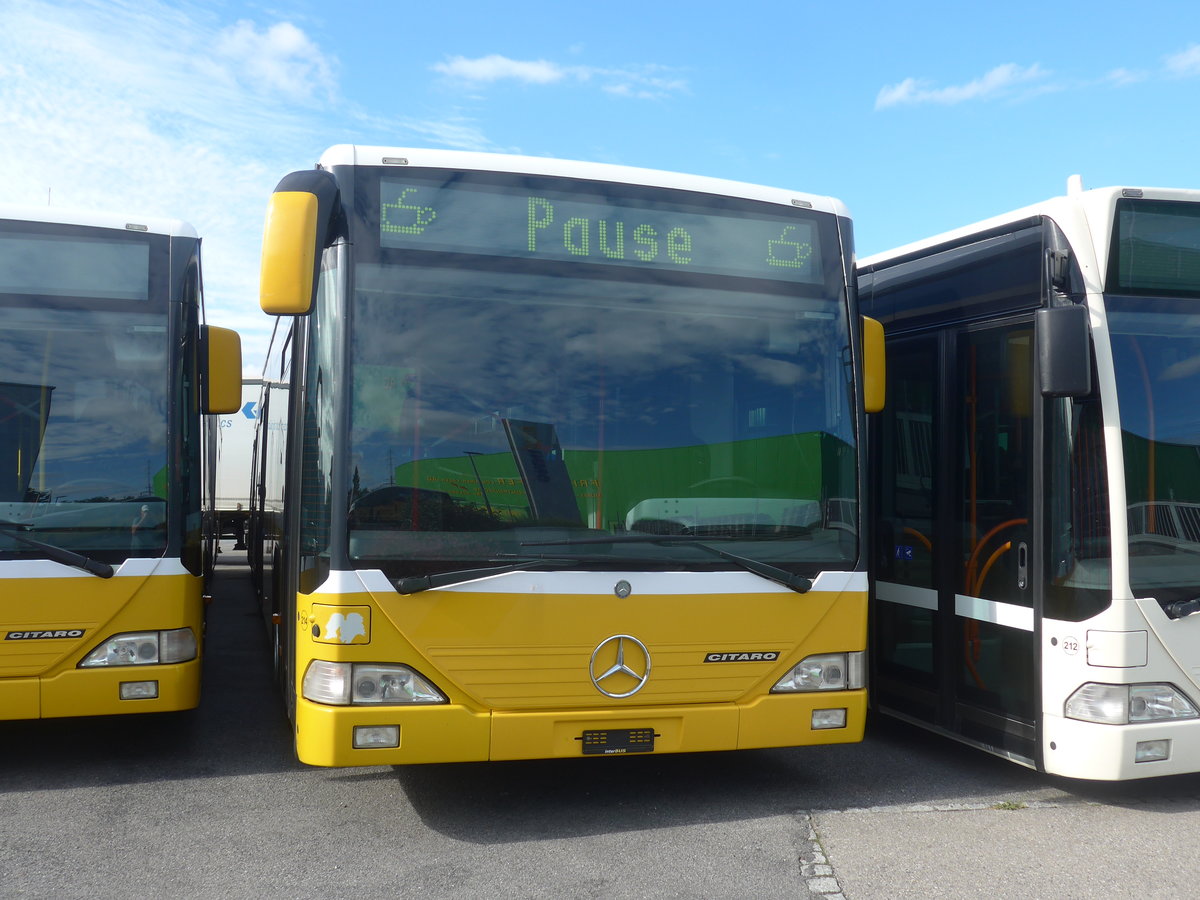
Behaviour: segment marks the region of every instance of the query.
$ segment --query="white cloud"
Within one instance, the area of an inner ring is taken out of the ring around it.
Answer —
[[[332,96],[334,62],[327,58],[307,35],[290,22],[280,22],[260,31],[252,22],[242,20],[217,34],[215,49],[217,57],[227,62],[232,73],[240,75],[255,89],[287,95],[296,100],[308,98],[314,94]]]
[[[891,85],[883,87],[877,96],[875,108],[880,109],[911,102],[920,102],[913,99],[922,88],[922,82],[910,77],[895,85]]]
[[[607,92],[622,96],[628,96],[640,99],[658,99],[687,91],[688,85],[685,79],[671,74],[668,68],[660,66],[648,66],[635,69],[602,69],[590,70],[590,77],[596,77],[604,81],[603,89]]]
[[[474,83],[488,83],[503,80],[513,80],[536,84],[546,84],[558,81],[565,77],[565,71],[555,64],[543,60],[533,61],[521,61],[494,54],[476,59],[455,56],[444,62],[433,65],[432,70],[451,78]]]
[[[1010,63],[996,67],[981,77],[962,85],[939,87],[929,80],[910,77],[881,89],[876,97],[875,109],[880,110],[895,106],[925,104],[951,105],[972,100],[1016,97],[1022,99],[1052,91],[1085,89],[1099,87],[1124,87],[1166,77],[1184,78],[1200,76],[1200,44],[1192,44],[1185,49],[1164,57],[1161,69],[1154,71],[1118,67],[1099,77],[1079,78],[1072,81],[1052,83],[1047,80],[1051,73],[1041,68],[1039,64],[1023,67]]]
[[[1184,50],[1166,57],[1165,65],[1169,74],[1182,77],[1200,75],[1200,44],[1194,44]]]
[[[402,120],[397,124],[403,131],[419,136],[423,140],[435,145],[467,150],[501,152],[517,152],[515,148],[499,148],[486,135],[475,121],[467,117],[451,113],[448,117],[437,120]],[[396,128],[386,129],[394,132]]]
[[[1149,76],[1145,71],[1131,70],[1124,68],[1117,68],[1108,73],[1103,80],[1105,83],[1117,86],[1123,86],[1137,83],[1145,81]]]
[[[910,77],[897,84],[885,86],[877,96],[875,106],[877,110],[899,105],[931,104],[952,105],[969,101],[1012,96],[1017,89],[1043,80],[1050,74],[1036,63],[1025,68],[1009,62],[992,69],[980,77],[964,84],[936,88],[930,81]]]
[[[206,304],[210,321],[242,332],[248,370],[260,366],[272,321],[257,308],[258,261],[265,204],[277,180],[289,171],[310,166],[323,147],[312,132],[312,101],[295,102],[330,79],[333,65],[297,27],[279,24],[260,31],[242,22],[225,31],[206,10],[145,0],[92,2],[13,0],[6,2],[0,48],[0,153],[6,161],[6,176],[0,183],[0,202],[181,218],[193,223],[203,240]]]
[[[607,68],[587,66],[566,66],[544,60],[522,61],[494,54],[473,59],[457,56],[431,66],[432,70],[454,81],[474,86],[484,85],[506,80],[538,85],[545,85],[562,82],[594,83],[607,93],[641,99],[658,99],[687,91],[687,81],[665,66],[645,65],[621,68]]]

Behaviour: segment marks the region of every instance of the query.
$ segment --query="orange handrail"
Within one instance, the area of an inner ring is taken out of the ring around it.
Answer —
[[[924,546],[926,550],[932,553],[932,541],[923,534],[917,530],[906,525],[902,530],[903,534],[913,536]]]
[[[988,559],[976,581],[973,592],[975,596],[980,596],[984,582],[991,568],[998,559],[1012,548],[1011,540],[1001,545]]]
[[[969,592],[972,591],[975,580],[975,570],[980,553],[988,541],[999,532],[1009,527],[1028,524],[1028,518],[1014,518],[1001,523],[992,528],[975,546],[966,565],[966,577],[963,588]]]

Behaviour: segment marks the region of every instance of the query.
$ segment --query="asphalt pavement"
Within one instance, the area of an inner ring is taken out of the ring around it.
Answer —
[[[221,557],[210,615],[203,698],[199,710],[169,715],[0,723],[0,898],[172,896],[183,898],[335,897],[509,897],[686,898],[695,897],[998,898],[1189,897],[1200,893],[1200,870],[1189,843],[1200,830],[1200,775],[1110,785],[1073,782],[1039,774],[903,724],[873,720],[861,745],[689,755],[323,770],[298,764],[271,671],[265,631],[255,609],[243,555],[227,551]]]

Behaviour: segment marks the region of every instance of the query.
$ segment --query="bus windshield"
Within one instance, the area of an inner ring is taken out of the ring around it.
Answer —
[[[5,309],[5,327],[0,332],[0,519],[43,542],[115,563],[131,556],[160,555],[165,548],[167,440],[167,321],[165,309],[138,313],[74,309],[69,316],[45,307]],[[0,555],[6,558],[36,556],[38,551],[0,531]]]
[[[404,559],[408,571],[425,573],[508,556],[568,556],[582,566],[710,568],[728,565],[684,542],[653,542],[664,535],[720,540],[722,547],[800,573],[851,565],[857,556],[854,417],[844,293],[821,259],[771,275],[765,237],[760,253],[741,253],[735,218],[682,212],[640,190],[637,212],[660,235],[674,233],[677,256],[697,259],[704,228],[720,236],[724,250],[696,269],[664,256],[656,265],[566,262],[561,245],[540,258],[531,228],[549,213],[522,198],[521,242],[486,248],[488,233],[503,232],[504,195],[483,205],[460,254],[447,243],[418,251],[403,235],[384,234],[373,260],[358,237],[349,316],[351,382],[349,546],[355,560]],[[835,272],[840,270],[833,218],[809,213],[767,224],[764,236],[807,235],[810,255],[823,228]],[[600,213],[569,203],[578,238],[590,227],[593,253],[602,216],[608,216],[610,250],[629,200],[608,198]],[[586,540],[600,533],[646,538],[616,542]]]
[[[1111,297],[1107,299],[1121,416],[1129,527],[1131,581],[1135,596],[1152,596],[1164,603],[1200,595],[1200,410],[1195,401],[1200,392],[1200,309],[1195,308],[1198,301]]]

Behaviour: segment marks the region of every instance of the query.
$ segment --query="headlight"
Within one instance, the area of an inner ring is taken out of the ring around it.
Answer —
[[[320,703],[336,705],[390,705],[436,703],[447,703],[446,697],[424,678],[408,667],[397,665],[339,663],[315,659],[308,667],[303,680],[302,693],[305,698]]]
[[[177,663],[191,660],[197,657],[197,644],[195,636],[190,627],[165,631],[121,633],[108,638],[90,652],[79,664],[79,668],[104,667]]]
[[[446,698],[426,680],[411,669],[403,666],[355,665],[353,669],[353,680],[352,703],[367,704],[439,703],[446,702]]]
[[[1177,719],[1200,718],[1200,713],[1190,699],[1173,685],[1162,683],[1123,685],[1085,683],[1067,699],[1064,709],[1065,717],[1096,723],[1121,725]]]
[[[865,686],[865,652],[859,651],[848,653],[820,654],[807,657],[785,674],[772,688],[772,693],[858,689]]]

